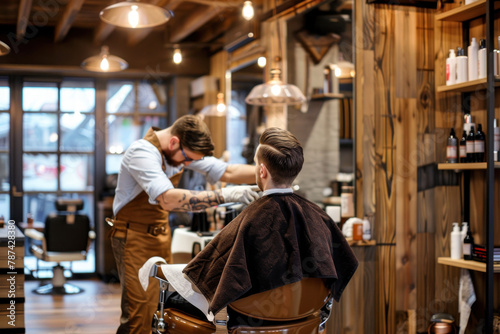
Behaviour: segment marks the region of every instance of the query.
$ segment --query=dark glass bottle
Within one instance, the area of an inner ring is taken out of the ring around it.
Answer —
[[[473,237],[469,226],[467,230],[467,233],[463,241],[463,248],[464,260],[472,260],[472,255],[474,244],[474,239]]]
[[[466,141],[467,135],[465,130],[464,130],[461,138],[459,144],[459,162],[462,163],[466,163],[467,161]]]
[[[446,152],[447,160],[448,163],[457,163],[458,161],[458,140],[456,136],[455,131],[452,127],[450,133],[450,134],[447,140],[447,148]]]
[[[485,134],[482,130],[482,125],[478,123],[478,128],[474,138],[474,150],[475,158],[476,162],[482,162],[484,161],[485,153]]]
[[[474,129],[475,131],[474,126],[470,126],[470,131],[467,137],[466,142],[466,148],[467,162],[475,162],[475,157],[474,144],[475,140]]]

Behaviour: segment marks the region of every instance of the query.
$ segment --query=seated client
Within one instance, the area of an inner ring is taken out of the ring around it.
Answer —
[[[263,191],[263,196],[250,205],[218,234],[196,257],[188,263],[183,272],[195,286],[209,301],[209,311],[215,314],[230,303],[244,297],[299,281],[305,277],[323,278],[337,302],[357,267],[358,262],[341,232],[333,220],[317,205],[293,192],[291,186],[302,168],[304,160],[302,147],[296,137],[288,131],[277,128],[269,128],[261,135],[254,159],[257,186]]]

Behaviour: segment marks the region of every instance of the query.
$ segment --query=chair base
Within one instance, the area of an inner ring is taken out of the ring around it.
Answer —
[[[34,293],[44,295],[57,295],[76,294],[84,292],[84,289],[82,289],[78,287],[68,283],[66,283],[62,286],[53,286],[52,284],[48,284],[41,286],[36,289],[33,290]]]

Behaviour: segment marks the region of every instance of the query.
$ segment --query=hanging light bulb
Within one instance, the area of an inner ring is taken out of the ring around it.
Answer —
[[[121,58],[109,54],[109,48],[106,46],[102,46],[100,54],[95,56],[90,57],[84,60],[81,65],[85,70],[96,72],[115,72],[123,70],[128,67],[128,63]]]
[[[271,80],[266,83],[255,86],[245,100],[247,104],[256,105],[278,105],[299,104],[305,102],[306,98],[297,86],[290,84],[286,84],[281,81],[281,70],[276,68],[271,70]]]
[[[267,62],[267,58],[262,56],[258,58],[257,63],[260,68],[264,68],[266,66]]]
[[[182,55],[180,49],[175,49],[174,51],[173,58],[173,62],[176,64],[180,64],[182,61]]]
[[[251,1],[245,1],[242,10],[242,15],[247,21],[251,20],[254,16],[254,10],[253,5]]]
[[[202,109],[199,114],[203,118],[206,116],[228,116],[232,118],[236,118],[240,117],[240,113],[237,108],[231,105],[227,106],[224,101],[224,93],[217,93],[217,104],[207,106]]]
[[[132,1],[126,1],[117,3],[109,6],[102,10],[99,15],[102,21],[112,25],[127,28],[143,28],[154,27],[165,23],[173,16],[172,12],[161,7],[146,3],[142,3],[134,0]]]
[[[217,104],[216,108],[217,112],[222,113],[224,113],[226,110],[226,106],[224,102],[224,97],[223,93],[218,93],[217,96],[218,101]]]
[[[139,22],[139,15],[138,10],[137,12],[138,6],[136,5],[132,5],[131,8],[130,12],[128,14],[128,19],[129,23],[132,28],[136,28],[138,26]]]

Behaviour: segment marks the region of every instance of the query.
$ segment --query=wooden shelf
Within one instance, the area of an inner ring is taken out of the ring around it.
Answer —
[[[365,246],[363,247],[370,246],[374,246],[376,245],[376,241],[374,240],[353,240],[349,238],[346,238],[347,241],[350,246]]]
[[[478,163],[439,163],[438,166],[438,170],[486,170],[487,168],[487,163],[485,162],[482,162]],[[494,164],[494,168],[500,168],[500,162],[495,162]]]
[[[442,13],[436,14],[435,19],[438,21],[442,21],[463,22],[468,21],[486,14],[486,0],[479,0],[470,4],[457,7]],[[495,10],[500,8],[500,4],[497,0],[494,4]]]
[[[482,272],[486,272],[486,263],[478,262],[479,261],[467,260],[460,259],[458,260],[452,259],[448,257],[438,257],[438,263],[440,264],[447,265],[460,268],[468,269]],[[500,273],[500,264],[495,264],[494,267],[494,273]]]
[[[439,86],[437,87],[437,91],[438,93],[449,92],[471,92],[478,91],[486,89],[487,79],[485,79],[487,78],[469,81],[462,83],[451,85],[447,85]],[[497,86],[498,85],[495,81],[495,86]]]
[[[311,100],[329,100],[338,99],[349,98],[349,96],[345,94],[327,93],[323,94],[315,94],[311,96]]]

